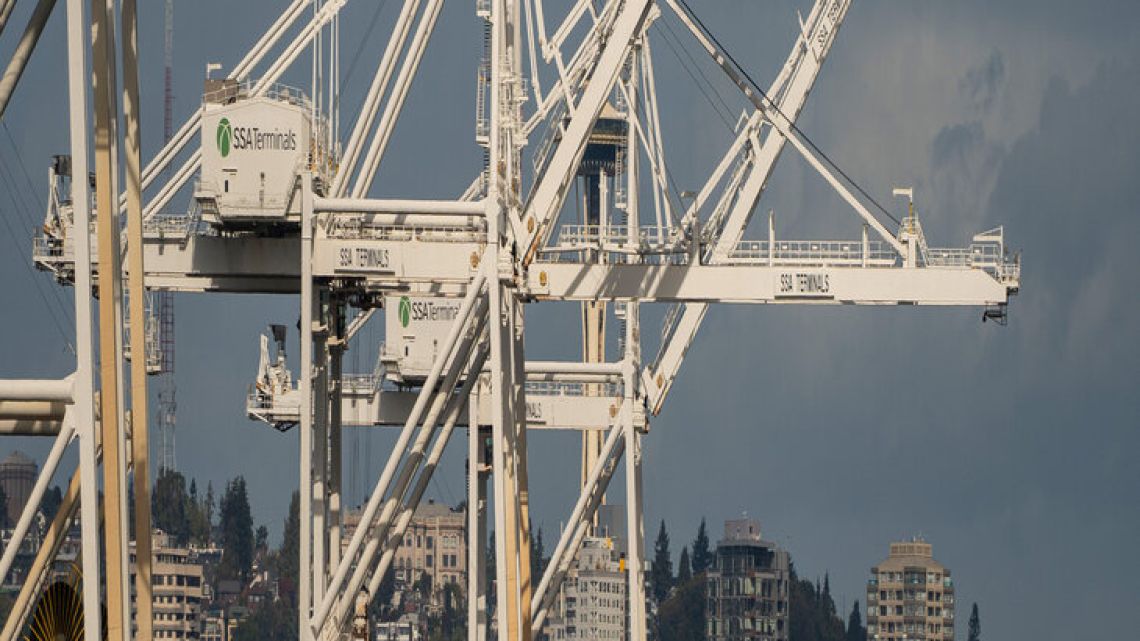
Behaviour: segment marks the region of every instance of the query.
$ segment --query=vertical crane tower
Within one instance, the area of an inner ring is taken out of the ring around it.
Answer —
[[[151,307],[157,309],[160,358],[160,366],[157,417],[160,445],[159,471],[176,469],[176,420],[175,341],[174,337],[175,315],[173,291],[158,291],[153,293],[156,304]],[[174,0],[165,0],[164,32],[164,145],[169,144],[173,134],[173,111],[174,101],[173,78],[173,50]]]

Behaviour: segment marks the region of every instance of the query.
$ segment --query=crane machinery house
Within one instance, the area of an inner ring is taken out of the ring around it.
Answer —
[[[385,301],[385,318],[386,342],[382,349],[381,360],[389,379],[398,383],[421,381],[427,377],[442,345],[460,312],[461,299],[432,296],[386,296]]]
[[[326,119],[315,115],[309,98],[300,90],[278,85],[266,89],[248,82],[208,79],[205,83],[201,129],[202,169],[195,193],[204,220],[218,226],[230,228],[262,227],[286,222],[299,224],[301,204],[292,198],[296,177],[301,171],[310,170],[320,178],[330,177],[335,160],[328,143]]]

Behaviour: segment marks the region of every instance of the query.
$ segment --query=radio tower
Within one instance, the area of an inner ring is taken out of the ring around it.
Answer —
[[[163,291],[154,293],[159,326],[159,348],[161,354],[157,417],[160,439],[159,472],[175,469],[176,392],[174,375],[175,357],[174,328],[174,304],[172,292]],[[165,46],[164,143],[168,143],[172,137],[173,117],[172,57],[173,49],[173,0],[165,0]]]

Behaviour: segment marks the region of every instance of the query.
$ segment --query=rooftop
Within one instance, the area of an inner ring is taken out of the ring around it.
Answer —
[[[36,468],[37,466],[36,462],[19,450],[15,450],[0,463],[0,467],[6,468],[11,467],[29,467]]]
[[[918,536],[908,541],[892,542],[889,547],[889,554],[888,558],[876,566],[875,570],[900,570],[906,567],[921,567],[930,569],[945,570],[944,566],[933,558],[932,545]]]

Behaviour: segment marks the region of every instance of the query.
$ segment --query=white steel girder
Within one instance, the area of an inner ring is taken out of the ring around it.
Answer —
[[[681,265],[613,264],[582,265],[566,263],[544,263],[534,267],[528,275],[531,293],[540,300],[621,300],[647,302],[902,305],[938,305],[985,306],[1007,304],[1011,286],[980,269],[948,267],[899,268],[806,267],[754,265]]]

